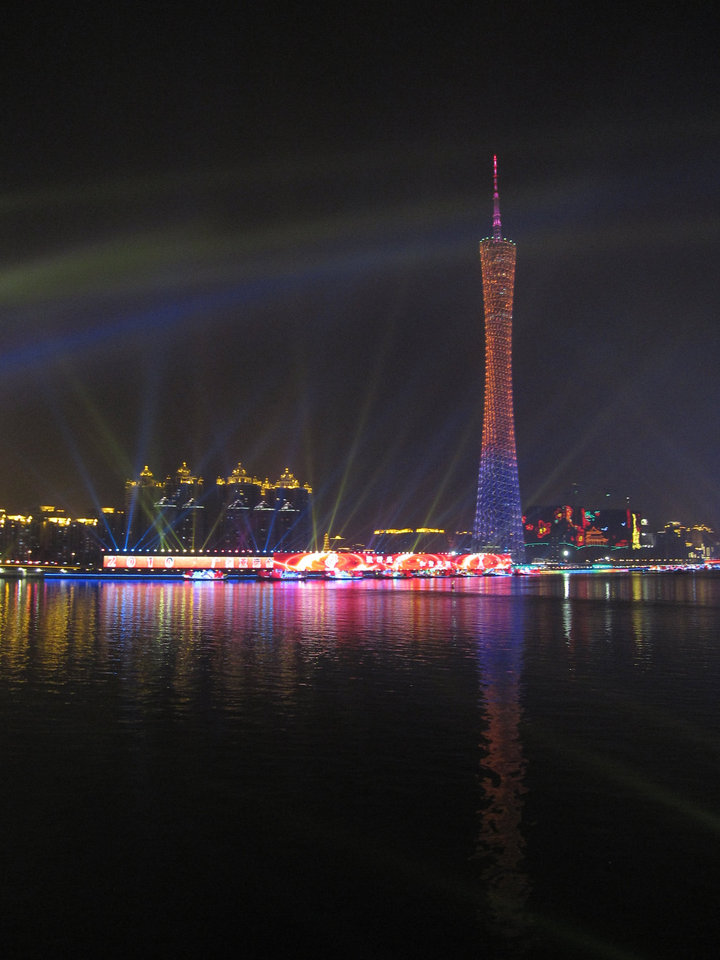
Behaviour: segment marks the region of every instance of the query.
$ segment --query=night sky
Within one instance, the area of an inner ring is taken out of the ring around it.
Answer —
[[[492,154],[498,153],[503,233],[518,244],[514,321],[515,416],[522,505],[567,502],[574,482],[587,506],[632,504],[656,527],[670,520],[720,525],[720,441],[719,436],[720,88],[714,24],[688,7],[663,13],[630,5],[385,3],[358,7],[279,3],[199,5],[195,14],[176,4],[147,2],[139,6],[25,5],[4,24],[0,301],[0,505],[13,512],[52,503],[79,514],[123,501],[125,481],[147,464],[161,477],[186,462],[210,484],[241,461],[250,473],[275,480],[286,466],[315,489],[319,530],[361,541],[377,526],[440,526],[465,530],[472,521],[482,425],[484,340],[478,243],[492,228]]]

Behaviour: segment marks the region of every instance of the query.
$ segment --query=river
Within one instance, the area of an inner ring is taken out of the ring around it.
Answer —
[[[715,957],[720,889],[720,574],[597,573],[439,580],[266,583],[220,583],[0,580],[0,813],[3,830],[0,927],[4,957],[122,955],[141,949],[156,957],[212,955],[254,958],[310,953],[326,958],[640,958]]]

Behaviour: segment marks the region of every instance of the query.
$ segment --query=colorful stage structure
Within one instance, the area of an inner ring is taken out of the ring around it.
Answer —
[[[107,554],[104,558],[103,569],[106,574],[183,576],[202,571],[221,572],[230,577],[288,580],[315,578],[335,580],[380,577],[476,576],[510,574],[512,570],[510,555],[483,554],[411,553],[381,554],[370,552],[320,552],[276,553],[272,556],[172,555]]]
[[[497,157],[494,158],[493,235],[479,243],[485,316],[485,341],[486,349],[484,414],[476,509],[473,531],[473,546],[475,550],[510,554],[515,562],[524,561],[524,543],[514,424],[512,381],[512,320],[516,248],[514,242],[502,238],[497,172]]]

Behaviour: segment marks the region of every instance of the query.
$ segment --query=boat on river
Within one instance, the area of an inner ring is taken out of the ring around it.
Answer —
[[[183,575],[184,579],[195,582],[204,582],[208,581],[215,582],[223,581],[227,580],[227,575],[221,570],[201,569],[188,571]]]

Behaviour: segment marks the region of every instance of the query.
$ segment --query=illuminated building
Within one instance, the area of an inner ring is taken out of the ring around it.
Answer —
[[[689,556],[694,559],[706,559],[715,556],[717,546],[713,529],[705,524],[695,524],[688,531],[688,536]]]
[[[89,566],[98,564],[100,556],[97,518],[70,518],[63,509],[43,504],[35,515],[8,515],[4,510],[0,510],[0,559],[4,562],[27,564],[73,566]]]
[[[125,514],[123,510],[115,507],[107,506],[101,508],[98,527],[98,535],[109,549],[118,550],[124,542],[125,520]]]
[[[665,524],[664,529],[656,533],[656,554],[659,559],[680,561],[687,560],[699,561],[718,556],[718,546],[713,529],[704,524],[696,524],[688,528],[675,520]]]
[[[373,532],[370,548],[378,552],[391,554],[405,552],[428,553],[447,552],[449,544],[449,539],[445,530],[434,528],[407,528],[378,529]]]
[[[124,549],[135,549],[137,545],[153,539],[153,534],[155,529],[154,514],[154,505],[158,497],[158,493],[162,494],[162,485],[156,482],[153,474],[146,465],[136,480],[127,480],[125,484],[125,533],[123,545]]]
[[[593,509],[561,505],[532,507],[527,510],[523,520],[526,548],[530,559],[596,559],[618,551],[629,552],[640,550],[642,520],[640,514],[629,509]]]
[[[137,553],[265,553],[277,550],[307,550],[311,544],[311,488],[298,482],[287,468],[277,482],[262,481],[247,474],[241,463],[227,478],[219,478],[213,488],[206,492],[203,479],[194,475],[184,461],[176,472],[158,483],[147,465],[137,479],[126,483],[126,533],[120,548]],[[117,550],[117,537],[113,548],[108,537],[107,549]]]
[[[253,508],[251,520],[252,531],[258,548],[262,551],[303,551],[309,549],[312,538],[312,488],[307,485],[301,485],[287,467],[278,481],[272,484],[267,479],[262,487],[262,499]]]
[[[227,552],[253,552],[258,550],[251,522],[254,510],[262,498],[262,481],[249,475],[240,462],[229,477],[217,479],[215,495],[217,519],[208,538],[207,549],[212,551]]]
[[[514,242],[502,238],[497,177],[497,158],[494,158],[493,235],[481,241],[479,246],[482,276],[485,319],[485,381],[484,414],[476,509],[473,533],[474,549],[510,553],[515,561],[524,560],[524,544],[514,425],[512,382],[512,319],[516,249]]]
[[[71,566],[86,566],[95,562],[98,551],[97,518],[72,518],[66,515],[64,510],[50,506],[41,506],[35,525],[37,549],[34,558],[37,562],[48,564],[57,564]]]
[[[156,529],[159,540],[158,545],[159,550],[177,550],[182,549],[192,552],[202,549],[204,537],[204,508],[202,501],[204,482],[202,478],[194,476],[184,461],[175,473],[167,477],[163,486],[163,496],[154,504]]]
[[[28,516],[16,514],[8,514],[4,509],[0,511],[0,560],[5,561],[31,562],[35,543],[32,527],[33,516]]]
[[[202,480],[185,463],[159,483],[148,466],[125,484],[125,511],[106,506],[93,518],[71,518],[61,508],[42,505],[35,515],[13,515],[0,507],[0,563],[78,567],[101,567],[104,556],[127,556],[129,569],[134,568],[142,557],[162,559],[213,555],[229,562],[231,554],[257,556],[279,552],[304,552],[312,547],[312,488],[299,482],[287,468],[275,483],[249,476],[240,463],[227,478],[221,478],[207,494]],[[233,569],[246,569],[238,562]]]
[[[184,461],[174,474],[167,476],[164,481],[157,481],[147,465],[136,480],[128,480],[125,485],[125,533],[123,548],[130,550],[169,551],[187,550],[193,552],[203,547],[204,531],[203,478],[194,476]]]

